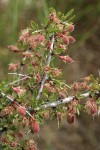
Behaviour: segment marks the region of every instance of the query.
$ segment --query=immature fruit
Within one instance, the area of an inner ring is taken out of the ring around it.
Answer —
[[[1,137],[2,144],[3,143],[7,143],[8,142],[6,137]]]
[[[68,31],[71,32],[74,30],[75,26],[71,24],[70,24],[68,28]]]
[[[85,105],[85,107],[88,113],[92,115],[93,115],[97,114],[98,110],[98,108],[96,102],[95,103],[94,99],[91,99],[87,101]]]
[[[59,56],[60,59],[66,63],[69,62],[70,63],[74,62],[73,59],[68,56]]]
[[[24,107],[18,107],[17,111],[21,116],[25,116],[26,114],[26,108]]]
[[[68,39],[69,39],[69,43],[74,43],[75,42],[75,38],[71,36],[69,36]]]
[[[21,138],[23,137],[23,133],[21,131],[18,133],[18,137]]]
[[[43,35],[39,34],[35,37],[35,40],[39,42],[43,42],[45,39]]]
[[[7,47],[9,48],[8,49],[16,53],[20,51],[17,46],[11,45]]]
[[[72,113],[68,113],[67,116],[67,122],[70,124],[74,123],[75,119],[75,115]]]
[[[59,92],[59,96],[62,100],[63,99],[66,97],[65,93],[61,92]]]
[[[31,124],[32,128],[32,130],[35,132],[33,133],[38,133],[40,129],[38,122],[35,120],[33,120]]]
[[[68,38],[64,36],[62,39],[64,43],[68,45],[69,43],[69,39]]]
[[[8,70],[15,71],[18,69],[19,65],[20,64],[10,64]]]

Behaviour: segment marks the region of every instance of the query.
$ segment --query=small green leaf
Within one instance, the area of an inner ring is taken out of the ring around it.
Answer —
[[[52,13],[52,12],[56,12],[56,11],[52,6],[50,9],[49,7],[49,12]]]
[[[57,12],[57,16],[60,17],[62,16],[62,13],[61,12]]]
[[[72,9],[65,15],[66,17],[66,18],[70,16],[70,14],[71,16],[74,11],[74,9]]]
[[[71,17],[68,21],[68,22],[73,23],[69,21],[72,21],[75,17],[75,15]]]
[[[62,15],[61,18],[62,21],[65,21],[66,20],[66,16]]]
[[[57,50],[57,54],[59,54],[63,52],[63,49],[61,48],[57,48],[56,52]]]
[[[58,28],[50,28],[48,29],[50,33],[59,32],[60,32],[60,29]]]
[[[34,23],[36,22],[31,21],[31,26],[33,30],[37,30],[38,28],[38,24]]]

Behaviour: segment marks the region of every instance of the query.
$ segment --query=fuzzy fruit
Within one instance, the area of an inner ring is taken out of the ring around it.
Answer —
[[[71,24],[70,24],[68,28],[68,31],[71,32],[75,29],[75,26]]]
[[[68,38],[64,36],[62,40],[63,40],[64,43],[68,45],[69,43],[69,39]]]
[[[26,114],[26,108],[24,107],[18,107],[17,111],[21,116],[25,116]]]
[[[75,38],[71,36],[69,36],[68,39],[69,39],[69,43],[74,43],[75,42]]]
[[[92,115],[93,115],[97,114],[98,110],[97,104],[96,104],[95,100],[91,98],[91,99],[86,102],[85,107],[88,113]]]
[[[38,133],[40,129],[38,122],[35,120],[33,120],[31,124],[32,130],[35,132],[33,133]]]
[[[75,115],[72,113],[68,113],[67,116],[67,122],[70,124],[74,123],[75,119]]]

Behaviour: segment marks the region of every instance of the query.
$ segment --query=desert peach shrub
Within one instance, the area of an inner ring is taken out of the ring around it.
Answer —
[[[44,19],[44,24],[42,24],[40,30],[36,23],[32,21],[30,27],[21,32],[18,40],[17,44],[8,46],[8,49],[15,54],[19,56],[19,62],[13,63],[12,61],[9,65],[8,69],[8,73],[10,76],[9,81],[5,80],[0,83],[0,135],[1,139],[0,142],[1,149],[9,150],[13,149],[20,150],[36,150],[37,146],[33,138],[33,134],[39,134],[40,124],[43,123],[46,118],[52,118],[57,117],[58,125],[63,118],[65,118],[69,124],[74,123],[77,115],[82,111],[86,112],[93,116],[99,114],[100,96],[100,89],[99,78],[95,78],[93,75],[85,77],[79,82],[75,82],[71,85],[69,85],[63,80],[62,75],[63,74],[62,70],[59,66],[58,60],[67,64],[76,62],[68,54],[69,50],[69,46],[75,42],[75,38],[73,37],[72,32],[75,28],[75,26],[72,22],[73,16],[73,10],[70,11],[65,15],[60,12],[56,12],[54,9],[50,9],[50,15]],[[84,98],[84,101],[80,101]]]

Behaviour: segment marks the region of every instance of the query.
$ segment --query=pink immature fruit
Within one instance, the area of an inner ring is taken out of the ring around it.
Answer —
[[[68,28],[68,31],[71,32],[75,29],[75,26],[71,24],[70,24]]]
[[[24,107],[18,107],[17,111],[21,116],[25,116],[26,114],[26,108]]]
[[[68,38],[64,36],[62,39],[64,43],[68,45],[69,43],[69,39]]]
[[[34,133],[38,133],[40,129],[38,122],[35,120],[33,120],[31,124],[32,128],[34,132]]]
[[[68,113],[67,116],[67,122],[70,124],[74,123],[75,119],[75,115],[72,113]]]
[[[75,38],[71,36],[69,36],[68,39],[69,39],[69,43],[74,43],[75,42]]]

